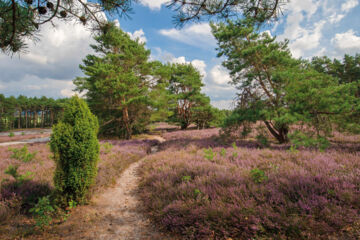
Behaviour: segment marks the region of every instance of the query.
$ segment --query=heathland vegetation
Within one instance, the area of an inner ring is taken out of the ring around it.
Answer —
[[[53,126],[49,144],[39,143],[13,147],[0,147],[1,160],[0,165],[0,239],[36,238],[45,239],[89,238],[88,231],[96,231],[101,221],[110,219],[111,224],[100,232],[111,231],[113,224],[121,225],[130,218],[103,213],[105,206],[91,202],[104,191],[110,191],[122,172],[131,164],[141,160],[138,171],[140,182],[134,195],[142,202],[135,213],[161,230],[165,240],[170,233],[170,239],[360,239],[360,54],[345,55],[343,60],[315,57],[310,60],[293,58],[288,46],[288,41],[279,41],[262,30],[262,23],[277,16],[277,10],[283,1],[214,1],[209,5],[195,1],[171,1],[176,9],[187,10],[178,16],[179,23],[205,16],[218,15],[221,20],[242,9],[244,18],[211,23],[212,32],[218,44],[218,56],[224,60],[223,65],[230,71],[231,83],[237,90],[236,107],[232,110],[220,110],[210,105],[210,98],[202,92],[202,74],[191,64],[164,63],[150,59],[150,50],[137,39],[133,40],[127,33],[110,22],[96,25],[94,53],[87,55],[79,67],[85,75],[74,80],[77,90],[84,93],[84,100],[77,96],[64,100],[58,100],[0,96],[2,130],[16,128]],[[12,11],[0,12],[0,31],[0,46],[4,52],[16,52],[22,48],[24,37],[31,37],[39,23],[32,21],[36,12],[49,19],[71,15],[73,3],[42,6],[43,2],[29,15],[29,9],[36,1],[26,1],[27,5],[0,1],[0,4],[12,6]],[[97,6],[106,11],[127,10],[129,1],[102,2]],[[90,10],[83,16],[72,15],[85,24],[88,17],[97,20]],[[53,15],[46,15],[47,8],[52,9]],[[132,227],[136,229],[139,225],[135,220]]]

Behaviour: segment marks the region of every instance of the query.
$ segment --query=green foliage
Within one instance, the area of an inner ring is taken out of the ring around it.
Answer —
[[[101,125],[100,133],[104,135],[115,135],[122,138],[130,139],[133,133],[144,131],[149,122],[151,114],[150,115],[149,83],[146,79],[151,72],[151,65],[149,62],[150,51],[146,49],[144,45],[137,40],[132,40],[128,34],[120,29],[113,25],[109,25],[109,28],[105,34],[101,34],[95,37],[96,45],[91,46],[98,55],[87,55],[80,66],[81,70],[85,73],[86,77],[78,77],[73,81],[79,91],[86,91],[87,100],[91,109],[99,118]]]
[[[216,151],[215,153],[211,147],[207,148],[209,149],[204,149],[204,157],[210,161],[213,161],[216,156]]]
[[[193,65],[189,64],[172,64],[171,67],[171,75],[169,83],[169,92],[173,95],[174,107],[173,111],[174,113],[170,120],[180,125],[182,129],[186,129],[194,120],[194,110],[196,107],[199,108],[207,107],[210,101],[205,95],[200,92],[203,85],[202,80],[201,82],[202,77],[200,73]],[[207,113],[202,109],[197,110],[201,113]],[[198,119],[203,118],[198,113]],[[199,124],[203,125],[204,123],[199,121]]]
[[[20,187],[23,183],[32,179],[32,175],[35,174],[29,171],[24,174],[19,174],[18,171],[17,172],[19,166],[9,165],[5,171],[4,172],[4,173],[9,175],[13,177],[15,180],[15,185],[18,187]]]
[[[28,149],[27,145],[25,145],[21,148],[9,148],[8,150],[14,153],[10,156],[10,157],[21,161],[26,163],[32,161],[36,156],[37,152],[30,153]]]
[[[256,137],[257,141],[264,147],[266,147],[270,146],[270,144],[266,136],[262,134],[258,134]]]
[[[188,182],[192,179],[191,176],[183,176],[182,179],[183,182]]]
[[[320,136],[317,137],[309,136],[300,131],[295,131],[295,132],[289,135],[290,140],[292,145],[291,144],[292,149],[296,150],[297,149],[300,147],[313,147],[323,151],[329,147],[330,145],[329,141],[325,138]]]
[[[202,193],[199,189],[194,189],[194,193],[196,197]]]
[[[30,213],[32,213],[35,218],[36,224],[36,226],[40,228],[42,230],[44,230],[44,227],[49,225],[50,224],[52,220],[52,216],[55,210],[50,201],[49,196],[46,196],[38,199],[38,203],[32,208],[30,209]]]
[[[170,64],[163,64],[159,61],[151,62],[151,76],[157,80],[156,84],[152,86],[150,91],[149,96],[151,100],[151,108],[152,110],[151,115],[151,119],[150,117],[151,122],[166,122],[169,118],[173,116],[174,112],[173,109],[175,108],[174,95],[168,90],[169,86],[169,82],[172,72],[172,68]]]
[[[223,147],[220,152],[220,156],[225,157],[226,155],[226,151]]]
[[[36,18],[36,13],[28,6],[20,2],[1,0],[0,3],[0,49],[5,53],[12,53],[17,52],[25,47],[26,45],[24,41],[25,38],[34,37],[34,34],[37,30],[33,22]]]
[[[225,122],[225,128],[231,128],[230,132],[243,126],[244,134],[248,133],[249,128],[259,121],[263,122],[270,134],[281,144],[289,141],[288,133],[295,124],[305,126],[310,135],[315,133],[323,138],[330,136],[333,126],[340,130],[360,130],[360,123],[359,119],[360,113],[360,98],[356,95],[360,85],[359,80],[353,80],[349,77],[341,81],[322,70],[318,63],[311,64],[304,60],[292,58],[287,41],[280,42],[266,33],[260,33],[259,27],[251,17],[235,21],[228,20],[226,23],[212,24],[212,30],[215,37],[218,41],[219,49],[218,56],[227,58],[222,64],[230,71],[233,85],[239,90],[237,108]],[[354,58],[348,62],[355,62]]]
[[[53,131],[50,142],[51,149],[54,154],[54,159],[56,164],[56,168],[54,178],[56,197],[60,205],[65,206],[72,200],[80,204],[85,203],[89,196],[89,189],[94,184],[97,171],[97,165],[99,157],[99,143],[97,138],[98,126],[97,118],[91,113],[85,102],[76,96],[71,98],[65,109],[63,118],[58,124],[53,127]]]
[[[21,95],[16,98],[14,96],[6,97],[2,94],[0,94],[0,107],[1,111],[0,118],[0,131],[3,131],[15,129],[30,128],[43,127],[47,127],[51,126],[58,121],[62,114],[63,106],[67,99],[57,99],[55,100],[51,98],[41,97],[42,98],[32,97],[26,97]],[[12,131],[9,135],[11,138],[15,135]],[[21,132],[21,135],[24,136],[26,132]]]
[[[311,60],[310,64],[316,71],[330,75],[341,85],[352,86],[352,87],[345,90],[347,94],[343,95],[341,93],[340,97],[348,96],[350,92],[352,95],[353,99],[347,98],[346,104],[342,104],[347,108],[347,111],[342,111],[341,117],[337,118],[337,124],[343,132],[344,131],[357,134],[360,133],[360,109],[359,105],[360,97],[360,54],[357,53],[353,56],[345,55],[342,61],[337,59],[332,60],[325,56],[323,57],[315,57]]]
[[[260,183],[264,182],[268,180],[268,178],[263,170],[256,168],[255,168],[250,171],[250,175],[252,179],[255,183]]]

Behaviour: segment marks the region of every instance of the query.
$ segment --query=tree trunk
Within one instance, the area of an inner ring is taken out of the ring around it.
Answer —
[[[269,131],[277,140],[280,144],[285,143],[287,143],[289,140],[287,135],[288,133],[288,128],[285,126],[283,126],[279,129],[278,130],[273,127],[268,121],[264,121],[265,124]]]
[[[187,129],[189,125],[188,121],[184,120],[186,121],[181,122],[181,130],[186,130]]]
[[[38,120],[37,111],[35,108],[34,115],[34,126],[36,129],[37,125],[37,118]]]
[[[125,125],[126,130],[126,134],[125,138],[127,139],[131,139],[132,133],[131,127],[129,125],[129,120],[128,109],[129,108],[125,107],[123,109],[123,121]]]
[[[21,127],[21,122],[22,110],[20,107],[19,111],[18,122],[18,129],[22,128]]]
[[[51,121],[51,125],[49,126],[53,126],[54,120],[54,114],[52,109],[50,112]]]
[[[26,110],[25,113],[25,128],[28,128],[28,110]]]
[[[44,127],[44,111],[46,110],[42,109],[41,114],[41,123],[43,129]]]

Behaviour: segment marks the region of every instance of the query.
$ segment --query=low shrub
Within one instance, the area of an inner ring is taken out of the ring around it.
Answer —
[[[46,196],[39,198],[37,203],[34,207],[29,210],[29,212],[33,214],[34,217],[36,222],[36,226],[40,228],[42,230],[44,230],[44,227],[49,225],[52,220],[53,214],[55,210],[50,201],[49,196]]]
[[[10,150],[13,154],[10,157],[14,159],[16,159],[26,163],[32,161],[36,156],[37,152],[32,152],[34,153],[29,152],[27,145],[25,145],[21,148],[9,148],[9,152]]]

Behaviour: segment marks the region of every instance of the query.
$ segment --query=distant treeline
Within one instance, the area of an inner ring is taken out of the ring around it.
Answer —
[[[62,116],[64,103],[69,99],[56,99],[44,97],[39,98],[35,97],[28,97],[20,95],[17,98],[13,96],[7,97],[0,93],[0,131],[13,130],[11,129],[34,128],[39,128],[50,127],[54,124],[57,123],[58,119]]]

